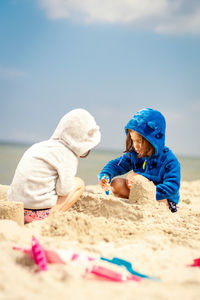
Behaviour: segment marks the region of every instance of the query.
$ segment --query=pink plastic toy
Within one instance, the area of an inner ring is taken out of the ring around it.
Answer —
[[[82,253],[80,254],[72,252],[74,251],[66,250],[60,250],[62,251],[56,250],[48,250],[41,247],[41,245],[40,244],[40,248],[42,248],[45,256],[46,258],[46,262],[52,264],[64,264],[68,263],[72,261],[77,261],[81,262],[85,261],[91,262],[89,261],[93,261],[96,259],[93,257],[87,256],[87,255]],[[21,251],[27,255],[35,261],[33,254],[33,245],[31,249],[30,249],[17,246],[13,246],[13,250]],[[37,239],[35,238],[34,238],[35,240]]]
[[[45,251],[41,245],[40,244],[38,240],[33,236],[32,239],[32,247],[31,247],[33,258],[35,262],[38,266],[41,272],[42,271],[46,271],[48,269],[47,264],[47,260],[46,256]]]
[[[86,273],[91,273],[97,276],[99,276],[105,278],[105,279],[118,282],[122,282],[132,280],[139,282],[142,279],[137,276],[131,275],[128,276],[122,273],[117,272],[104,267],[103,266],[93,265],[91,269],[89,268],[86,269]]]
[[[193,260],[193,264],[188,265],[188,266],[195,267],[200,267],[200,258],[195,259]]]
[[[14,250],[19,250],[21,251],[33,259],[38,266],[40,271],[44,271],[47,270],[47,263],[65,264],[76,261],[80,265],[84,266],[84,271],[86,276],[92,274],[100,278],[107,280],[119,282],[130,281],[137,281],[137,282],[141,281],[141,277],[131,274],[127,274],[123,271],[115,271],[100,265],[96,264],[98,258],[88,256],[84,253],[76,253],[70,250],[56,250],[58,251],[51,250],[47,250],[42,247],[37,239],[33,235],[31,249],[23,248],[16,246],[13,247]]]
[[[32,254],[32,250],[27,248],[23,248],[18,246],[13,246],[12,249],[14,250],[21,251],[26,254],[32,258],[33,258]]]

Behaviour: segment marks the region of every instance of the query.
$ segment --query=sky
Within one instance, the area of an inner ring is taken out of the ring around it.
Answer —
[[[137,111],[146,107],[160,110],[166,118],[166,143],[177,155],[200,156],[200,0],[33,0],[0,0],[0,140],[32,143],[48,139],[52,134],[61,117],[73,108],[86,108],[95,118],[101,129],[102,137],[98,148],[105,149],[114,149],[123,151],[125,146],[125,137],[124,128],[128,121]]]

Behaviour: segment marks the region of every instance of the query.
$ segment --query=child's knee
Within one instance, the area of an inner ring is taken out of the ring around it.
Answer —
[[[116,178],[112,180],[111,185],[112,189],[114,193],[119,194],[123,193],[123,192],[126,187],[125,179],[121,178]]]
[[[121,189],[120,188],[121,184],[122,186],[120,178],[116,178],[114,179],[113,179],[111,183],[111,187],[115,190]]]

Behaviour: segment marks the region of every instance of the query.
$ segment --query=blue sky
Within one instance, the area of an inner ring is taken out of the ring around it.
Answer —
[[[51,135],[61,117],[71,109],[81,107],[86,109],[94,115],[101,128],[102,138],[99,148],[123,150],[125,138],[124,127],[133,114],[144,107],[150,107],[160,110],[166,118],[167,125],[166,138],[166,143],[176,154],[191,155],[200,155],[200,2],[196,0],[92,0],[0,0],[0,117],[0,140],[27,142],[35,142],[48,139]]]

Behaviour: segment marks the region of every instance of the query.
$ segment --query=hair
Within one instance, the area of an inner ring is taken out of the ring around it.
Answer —
[[[89,154],[91,150],[88,150],[87,152],[80,156],[80,158],[86,158]]]
[[[140,153],[139,152],[138,157],[148,156],[152,156],[155,152],[155,149],[152,144],[145,139],[142,135],[140,135],[142,139],[142,145]],[[133,142],[131,138],[130,132],[129,129],[127,134],[126,141],[126,148],[124,152],[124,153],[133,152],[135,151],[135,149],[133,145]]]

